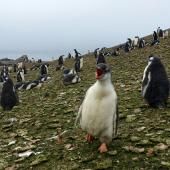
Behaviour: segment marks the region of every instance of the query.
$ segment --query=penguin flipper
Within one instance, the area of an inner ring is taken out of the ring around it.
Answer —
[[[113,128],[114,126],[113,131],[113,137],[114,139],[117,135],[118,124],[119,118],[118,108],[118,104],[117,103],[116,109],[116,113],[114,114],[113,123]]]
[[[77,127],[77,124],[78,122],[81,118],[82,113],[83,103],[82,103],[79,108],[79,109],[76,119],[75,123],[75,127]]]

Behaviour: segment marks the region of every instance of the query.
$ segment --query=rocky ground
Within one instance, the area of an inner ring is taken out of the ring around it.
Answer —
[[[78,109],[86,91],[95,81],[95,61],[94,56],[89,56],[84,59],[84,68],[80,74],[82,81],[77,85],[64,86],[61,81],[61,71],[56,72],[54,66],[50,66],[49,70],[52,78],[49,82],[44,83],[42,89],[33,89],[29,91],[19,91],[20,104],[8,112],[3,112],[0,107],[0,169],[11,170],[19,169],[26,170],[31,169],[44,170],[48,169],[55,170],[75,170],[84,169],[88,170],[99,169],[116,169],[121,170],[126,169],[145,170],[158,169],[163,170],[170,169],[170,100],[167,109],[153,109],[148,107],[144,102],[141,96],[141,82],[144,69],[147,63],[147,59],[150,54],[156,54],[161,55],[161,59],[164,64],[169,76],[170,74],[170,38],[165,40],[161,40],[161,44],[153,47],[147,47],[144,49],[136,49],[127,54],[122,53],[120,57],[108,57],[107,61],[110,65],[112,69],[112,81],[118,94],[119,102],[119,112],[120,118],[117,138],[110,144],[108,153],[102,154],[98,153],[99,140],[97,138],[92,144],[88,144],[85,140],[85,133],[79,127],[75,127],[74,123]],[[29,71],[26,79],[28,80],[36,78],[38,71]],[[71,67],[74,61],[71,60],[66,60],[66,66]],[[62,142],[59,142],[58,137],[62,138]]]

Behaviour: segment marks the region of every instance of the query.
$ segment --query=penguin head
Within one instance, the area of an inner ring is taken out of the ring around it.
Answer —
[[[156,56],[152,55],[150,55],[148,59],[148,63],[156,64],[161,63],[160,58]]]
[[[110,69],[108,65],[103,63],[99,63],[97,66],[96,71],[96,79],[99,80],[104,80],[110,77]]]

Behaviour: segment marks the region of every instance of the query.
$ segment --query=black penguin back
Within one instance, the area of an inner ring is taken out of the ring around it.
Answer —
[[[18,96],[15,90],[13,82],[11,79],[8,79],[3,85],[1,96],[1,105],[4,111],[5,110],[11,110],[14,106],[18,104],[19,100],[18,101]]]

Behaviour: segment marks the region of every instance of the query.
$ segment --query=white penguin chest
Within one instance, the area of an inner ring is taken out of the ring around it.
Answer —
[[[98,86],[98,84],[94,84],[88,91],[86,95],[85,99],[83,103],[82,115],[81,124],[82,128],[87,130],[96,135],[100,133],[103,129],[106,129],[113,124],[113,115],[116,114],[117,96],[112,85],[110,85],[103,87]]]

